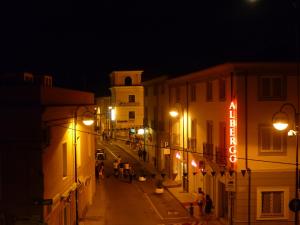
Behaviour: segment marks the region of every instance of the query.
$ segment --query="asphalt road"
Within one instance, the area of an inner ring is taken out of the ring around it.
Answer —
[[[129,178],[121,178],[113,176],[113,161],[119,156],[121,156],[121,162],[129,162],[129,164],[133,165],[138,175],[143,166],[134,158],[117,146],[109,144],[100,145],[105,148],[105,152],[107,157],[103,160],[105,169],[105,177],[97,184],[95,202],[88,210],[86,217],[82,219],[80,224],[87,225],[148,225],[181,224],[192,224],[187,222],[195,221],[189,215],[185,208],[166,190],[163,194],[155,194],[155,185],[157,178],[147,177],[147,180],[142,182],[135,179],[132,183],[129,182]]]

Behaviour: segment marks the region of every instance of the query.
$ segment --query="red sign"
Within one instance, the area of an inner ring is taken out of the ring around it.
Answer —
[[[232,101],[229,108],[229,160],[231,163],[235,163],[237,160],[237,137],[236,133],[237,123],[237,113],[236,104]]]

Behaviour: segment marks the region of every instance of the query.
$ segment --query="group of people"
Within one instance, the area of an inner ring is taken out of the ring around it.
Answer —
[[[129,182],[132,183],[133,179],[134,175],[135,177],[135,172],[134,167],[127,162],[123,163],[121,161],[121,157],[119,157],[113,162],[114,174],[115,176],[121,178],[129,178]]]
[[[201,188],[198,188],[198,193],[197,197],[196,202],[199,207],[199,217],[204,216],[206,222],[208,221],[210,216],[212,212],[213,207],[213,203],[211,197],[207,194],[204,193]]]

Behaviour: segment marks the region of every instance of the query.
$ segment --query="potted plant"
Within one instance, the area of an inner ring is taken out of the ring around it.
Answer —
[[[144,169],[143,168],[140,172],[139,179],[138,177],[139,181],[146,181],[146,173]]]
[[[158,180],[157,180],[156,184],[155,193],[158,194],[162,194],[164,192],[163,181],[164,180],[160,179]]]

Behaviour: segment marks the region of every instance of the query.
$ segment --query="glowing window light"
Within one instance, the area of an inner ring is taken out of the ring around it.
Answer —
[[[180,153],[177,152],[176,154],[176,158],[179,159],[181,159]]]
[[[236,115],[237,117],[237,111],[235,103],[232,101],[229,108],[229,160],[231,163],[235,163],[237,160],[237,139],[236,134],[237,124],[237,120]]]

